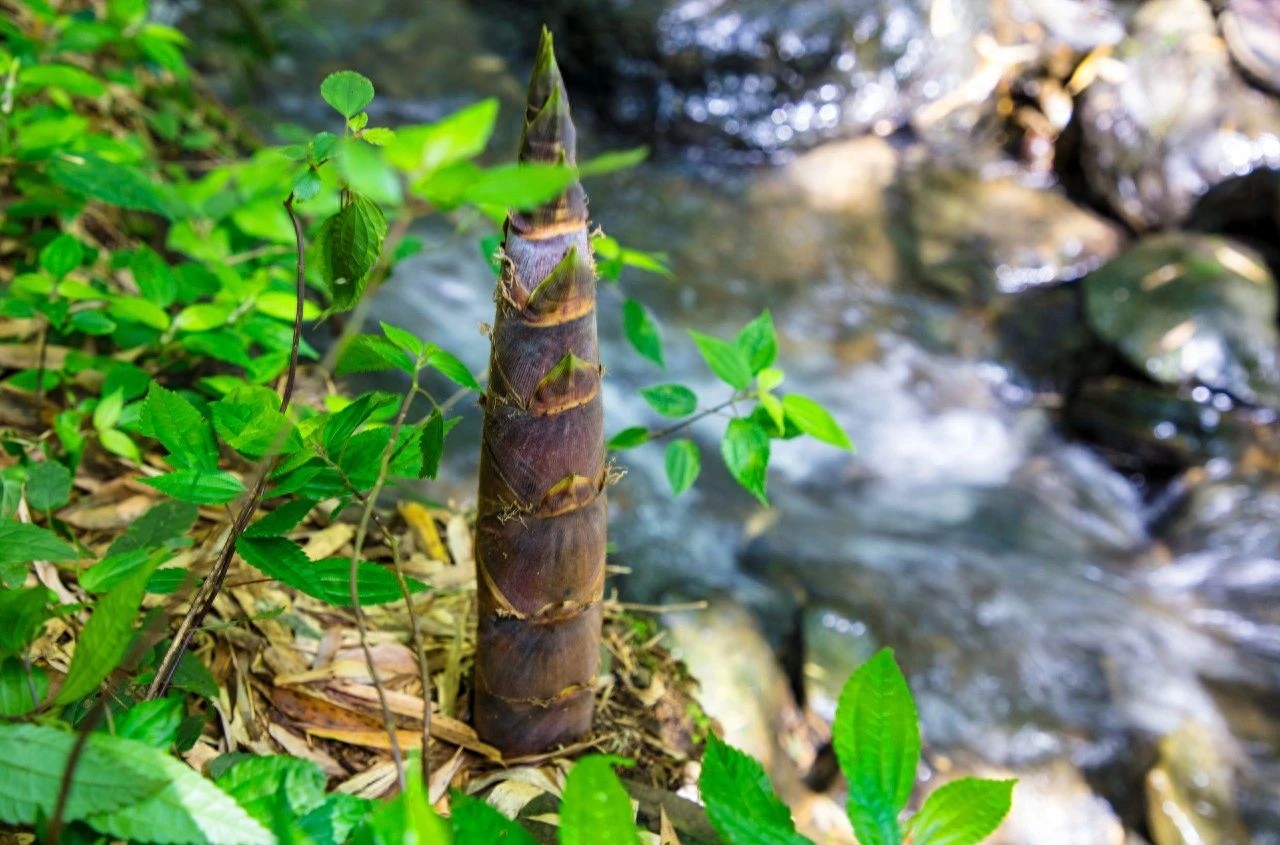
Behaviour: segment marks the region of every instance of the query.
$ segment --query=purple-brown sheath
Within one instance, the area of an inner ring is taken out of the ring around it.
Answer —
[[[510,212],[506,222],[492,342],[489,388],[483,398],[484,416],[476,542],[479,618],[474,684],[474,724],[481,738],[512,756],[543,751],[586,735],[591,727],[600,651],[606,536],[606,471],[594,271],[584,190],[576,179],[557,198],[530,212]],[[544,29],[528,92],[525,120],[518,159],[522,163],[576,166],[576,136],[563,81],[555,60],[551,35]]]

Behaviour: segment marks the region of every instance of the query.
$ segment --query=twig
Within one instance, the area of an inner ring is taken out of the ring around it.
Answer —
[[[157,669],[147,693],[148,700],[165,694],[194,634],[200,629],[224,583],[235,553],[236,542],[250,524],[265,492],[269,477],[277,462],[277,455],[271,454],[260,463],[259,474],[251,492],[238,512],[213,569],[200,588]],[[289,408],[296,383],[305,291],[305,275],[303,233],[301,223],[293,208],[294,196],[292,192],[283,204],[294,226],[296,245],[296,294],[297,300],[289,364],[281,396],[280,413],[285,413]]]
[[[664,428],[651,431],[648,435],[648,441],[654,441],[670,435],[679,431],[706,417],[719,412],[734,405],[745,397],[740,393],[736,393],[728,399],[714,406],[704,409],[685,419]]]

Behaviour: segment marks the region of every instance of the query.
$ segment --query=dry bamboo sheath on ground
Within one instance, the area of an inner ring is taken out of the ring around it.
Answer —
[[[583,735],[590,729],[599,659],[606,534],[606,475],[594,274],[584,191],[576,179],[558,198],[530,213],[508,214],[493,329],[489,388],[483,399],[484,423],[476,536],[479,618],[475,679],[474,720],[479,735],[509,755],[541,751]],[[554,57],[551,35],[544,30],[530,85],[519,162],[576,165],[576,138],[564,85]]]

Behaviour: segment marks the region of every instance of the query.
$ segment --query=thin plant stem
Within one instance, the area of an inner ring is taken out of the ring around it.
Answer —
[[[648,435],[648,441],[654,441],[678,432],[690,426],[696,422],[706,417],[720,412],[734,405],[745,397],[740,393],[736,393],[728,399],[718,404],[702,410],[685,419],[666,427],[652,431]]]

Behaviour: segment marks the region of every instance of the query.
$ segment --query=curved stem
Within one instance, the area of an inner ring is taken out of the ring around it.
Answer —
[[[732,397],[714,406],[702,410],[685,419],[666,427],[652,431],[648,435],[648,442],[657,440],[678,432],[690,426],[696,422],[706,417],[720,412],[742,400],[746,396],[741,392],[736,392]]]

